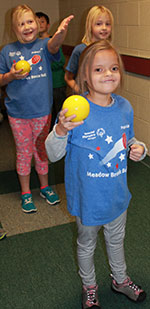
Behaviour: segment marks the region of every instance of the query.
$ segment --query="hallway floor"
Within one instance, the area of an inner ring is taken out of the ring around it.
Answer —
[[[27,214],[22,211],[21,206],[20,196],[20,192],[9,192],[5,186],[4,191],[0,196],[0,221],[3,227],[7,232],[8,237],[12,235],[18,234],[31,231],[36,230],[67,223],[74,221],[74,217],[69,214],[66,208],[66,199],[65,192],[64,183],[59,183],[52,186],[53,188],[58,194],[61,200],[60,204],[51,207],[45,200],[40,197],[39,192],[39,188],[35,188],[32,190],[34,202],[38,210],[36,213],[31,214]],[[9,125],[8,121],[6,118],[0,125],[0,143],[1,147],[0,156],[0,173],[3,172],[3,176],[5,171],[15,171],[15,146],[12,134]],[[11,182],[11,179],[8,180]],[[13,183],[13,177],[12,180]]]

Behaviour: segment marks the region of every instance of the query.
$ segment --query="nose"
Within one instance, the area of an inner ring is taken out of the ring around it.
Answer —
[[[31,26],[27,23],[25,23],[25,29],[29,29],[30,27]]]
[[[112,73],[110,69],[106,69],[105,74],[106,76],[110,76]]]
[[[105,29],[107,28],[105,23],[103,23],[102,28]]]

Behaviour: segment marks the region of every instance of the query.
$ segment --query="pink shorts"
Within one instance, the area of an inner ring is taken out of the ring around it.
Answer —
[[[16,166],[18,174],[24,176],[29,175],[31,171],[31,160],[34,155],[35,167],[38,174],[44,175],[48,173],[48,160],[45,147],[45,139],[49,133],[51,120],[51,115],[42,117],[30,119],[23,119],[13,118],[8,115],[9,122],[14,136],[16,147]]]

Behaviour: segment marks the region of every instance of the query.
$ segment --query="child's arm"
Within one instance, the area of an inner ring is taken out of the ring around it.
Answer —
[[[55,162],[59,160],[65,156],[68,134],[63,136],[59,136],[56,132],[56,126],[58,125],[56,125],[52,128],[54,129],[50,132],[45,141],[45,146],[49,160],[52,162]]]
[[[8,83],[13,81],[14,80],[18,80],[23,79],[29,75],[29,73],[20,74],[20,72],[24,69],[17,70],[19,71],[15,70],[15,66],[16,64],[14,63],[11,68],[9,72],[2,74],[0,74],[0,87],[7,85]]]
[[[66,70],[65,73],[65,74],[64,78],[69,87],[76,93],[79,93],[79,88],[77,84],[76,83],[75,78],[74,80],[75,76],[74,73],[70,72]]]
[[[136,138],[134,138],[130,140],[128,146],[130,147],[129,158],[134,161],[139,161],[144,159],[146,155],[147,151],[147,149],[144,143],[137,141]]]
[[[68,25],[70,22],[74,17],[75,16],[71,15],[70,16],[64,19],[59,26],[57,30],[53,36],[48,42],[48,48],[49,52],[53,54],[57,53],[64,40],[67,33]]]
[[[60,111],[59,119],[58,124],[55,125],[53,129],[50,133],[46,139],[45,144],[46,149],[48,157],[51,162],[55,162],[59,160],[64,156],[66,152],[66,148],[68,136],[68,131],[71,130],[80,125],[83,124],[83,121],[79,122],[71,122],[71,120],[77,116],[73,115],[69,117],[65,117],[65,113],[67,112],[67,109],[65,109]]]

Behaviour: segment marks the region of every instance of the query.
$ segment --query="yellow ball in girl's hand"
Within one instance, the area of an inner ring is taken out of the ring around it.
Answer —
[[[70,121],[76,122],[84,120],[89,114],[90,110],[90,106],[87,100],[83,97],[79,95],[71,95],[73,96],[69,96],[64,102],[62,108],[63,109],[67,108],[69,110],[65,113],[65,117],[73,116],[75,113],[76,117]]]
[[[29,73],[31,69],[30,65],[27,61],[23,60],[21,60],[17,62],[15,68],[17,71],[21,69],[22,69],[24,70],[19,73],[22,74],[29,72],[27,73]]]

